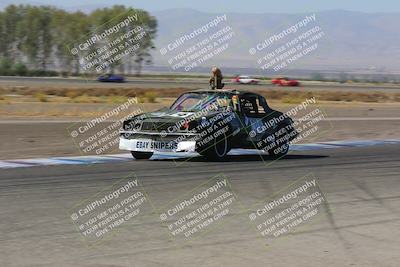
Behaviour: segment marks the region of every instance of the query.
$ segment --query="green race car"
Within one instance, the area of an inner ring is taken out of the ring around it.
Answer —
[[[144,113],[130,118],[123,122],[123,128],[120,132],[119,149],[130,151],[135,159],[148,159],[156,152],[196,152],[212,160],[222,160],[230,150],[235,148],[264,150],[274,157],[281,157],[288,153],[290,141],[294,139],[298,134],[294,128],[292,119],[283,113],[272,109],[268,105],[264,97],[255,93],[233,90],[199,90],[184,93],[173,103],[171,107],[148,113]]]

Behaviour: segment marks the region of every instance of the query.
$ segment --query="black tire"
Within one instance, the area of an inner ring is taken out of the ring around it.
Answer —
[[[230,130],[226,133],[225,133],[208,144],[209,145],[205,148],[200,149],[199,153],[207,159],[210,160],[216,161],[220,161],[224,159],[227,155],[231,149],[231,146],[229,138],[230,134]]]
[[[145,152],[131,151],[131,153],[133,157],[134,158],[139,160],[142,159],[150,159],[152,157],[153,153],[154,152]]]
[[[269,153],[269,154],[272,158],[277,159],[282,157],[286,155],[289,151],[289,142],[287,142],[285,143],[275,147],[267,152]]]

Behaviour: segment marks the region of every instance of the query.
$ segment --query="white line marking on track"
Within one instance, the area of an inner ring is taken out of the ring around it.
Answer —
[[[18,168],[39,166],[60,165],[79,165],[84,164],[107,163],[117,162],[132,161],[132,157],[129,152],[123,154],[97,155],[83,156],[57,157],[45,158],[23,159],[0,160],[0,169]],[[294,144],[290,146],[290,151],[308,151],[313,150],[334,149],[346,147],[363,147],[390,144],[400,144],[400,139],[388,139],[384,140],[343,140],[326,142],[322,142],[306,144]],[[172,159],[198,156],[198,153],[155,153],[152,158],[153,160],[168,159]],[[267,154],[264,152],[253,149],[233,149],[228,155],[248,155]]]

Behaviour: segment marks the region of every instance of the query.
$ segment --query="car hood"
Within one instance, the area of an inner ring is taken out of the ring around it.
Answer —
[[[157,111],[152,112],[144,113],[131,119],[132,120],[136,119],[140,116],[141,126],[141,130],[146,131],[153,131],[158,132],[163,131],[177,127],[179,128],[182,124],[186,122],[197,121],[201,121],[203,117],[209,118],[221,112],[210,112],[206,113],[198,112],[190,112],[178,111],[165,108]]]
[[[203,117],[210,117],[220,113],[220,111],[212,111],[206,112],[198,111],[194,112],[182,111],[173,110],[168,108],[164,108],[159,110],[142,114],[142,117],[144,114],[144,119],[153,119],[177,121],[190,118],[193,120],[199,120]]]

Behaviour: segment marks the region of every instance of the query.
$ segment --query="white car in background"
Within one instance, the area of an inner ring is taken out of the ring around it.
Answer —
[[[239,76],[238,76],[233,79],[232,78],[232,82],[242,84],[257,84],[261,81],[259,80],[251,77],[249,76],[241,75]]]

